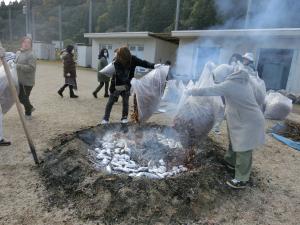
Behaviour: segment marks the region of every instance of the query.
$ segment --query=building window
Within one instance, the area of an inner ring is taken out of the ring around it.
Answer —
[[[134,55],[139,58],[142,59],[144,59],[144,47],[145,46],[141,45],[131,44],[133,45],[129,45],[129,49],[130,49],[132,55]],[[136,67],[136,69],[135,73],[137,74],[141,73],[142,74],[146,73],[148,71],[144,68],[140,67]]]
[[[131,52],[131,54],[137,56],[139,58],[144,59],[144,47],[143,45],[139,45],[131,44],[133,45],[129,45],[129,48]]]
[[[112,44],[99,44],[99,48],[100,50],[104,48],[109,49],[107,50],[112,50]]]

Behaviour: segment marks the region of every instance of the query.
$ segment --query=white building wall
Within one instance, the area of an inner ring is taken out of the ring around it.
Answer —
[[[172,64],[174,64],[176,59],[176,53],[178,46],[178,45],[173,43],[158,39],[156,39],[156,50],[155,59],[155,63],[164,63],[168,60],[170,60]]]
[[[194,59],[196,55],[197,48],[202,46],[209,47],[219,47],[220,49],[219,59],[217,63],[227,63],[231,55],[235,53],[243,54],[248,51],[253,52],[255,56],[255,60],[258,60],[259,56],[259,51],[261,48],[280,49],[294,49],[294,56],[292,62],[288,81],[286,90],[296,93],[300,93],[300,36],[298,39],[284,38],[268,38],[260,37],[261,40],[245,38],[239,38],[235,39],[227,37],[222,39],[218,38],[210,38],[208,42],[208,40],[192,38],[181,38],[179,46],[177,53],[176,66],[177,73],[182,74],[186,74],[191,75],[195,73],[195,68],[196,64]]]
[[[110,53],[110,57],[109,61],[111,61],[114,56],[113,51],[118,48],[125,46],[134,45],[144,46],[144,51],[143,56],[142,58],[148,61],[153,62],[154,62],[155,58],[155,52],[156,44],[155,39],[151,38],[121,38],[113,38],[109,39],[105,38],[100,38],[98,39],[93,39],[92,42],[92,66],[95,70],[96,69],[98,64],[98,57],[100,45],[112,45],[112,50],[108,53]]]
[[[92,48],[88,46],[77,46],[77,62],[79,66],[86,67],[90,67],[91,65],[91,60],[92,54],[91,52]]]
[[[188,75],[193,74],[194,68],[194,61],[195,49],[194,49],[196,44],[194,39],[181,39],[177,50],[175,67],[176,69],[176,73],[179,74],[184,75]]]

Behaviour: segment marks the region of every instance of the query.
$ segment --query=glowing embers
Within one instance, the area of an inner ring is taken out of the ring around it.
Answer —
[[[101,138],[96,138],[96,148],[88,150],[90,158],[97,170],[100,170],[115,174],[122,173],[134,177],[146,177],[150,178],[161,179],[179,174],[188,170],[184,165],[185,155],[185,151],[181,143],[177,140],[161,132],[161,130],[153,128],[140,131],[126,133],[118,131],[109,131]]]

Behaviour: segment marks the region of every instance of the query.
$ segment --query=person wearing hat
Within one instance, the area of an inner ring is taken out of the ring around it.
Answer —
[[[232,70],[230,75],[228,75],[225,81],[208,88],[195,88],[184,92],[188,95],[195,96],[224,96],[226,104],[225,105],[225,113],[227,122],[230,144],[224,158],[227,168],[233,170],[235,173],[234,177],[226,182],[227,185],[233,188],[238,189],[245,188],[249,180],[252,166],[252,151],[265,143],[265,121],[264,116],[256,100],[251,86],[249,73],[242,66],[237,70]]]
[[[243,64],[250,74],[251,75],[253,75],[255,72],[256,71],[254,63],[254,57],[253,53],[248,52],[246,53],[242,56],[243,62]]]

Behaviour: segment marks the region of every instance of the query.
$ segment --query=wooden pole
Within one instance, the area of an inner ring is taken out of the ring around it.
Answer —
[[[5,70],[8,81],[9,87],[12,95],[15,101],[18,113],[24,130],[29,146],[34,160],[35,164],[39,165],[39,161],[36,152],[35,147],[32,140],[31,136],[25,122],[25,118],[23,112],[18,96],[15,86],[14,87],[12,76],[8,65],[5,59],[6,58],[0,58]],[[0,43],[0,47],[2,47],[1,41]]]

